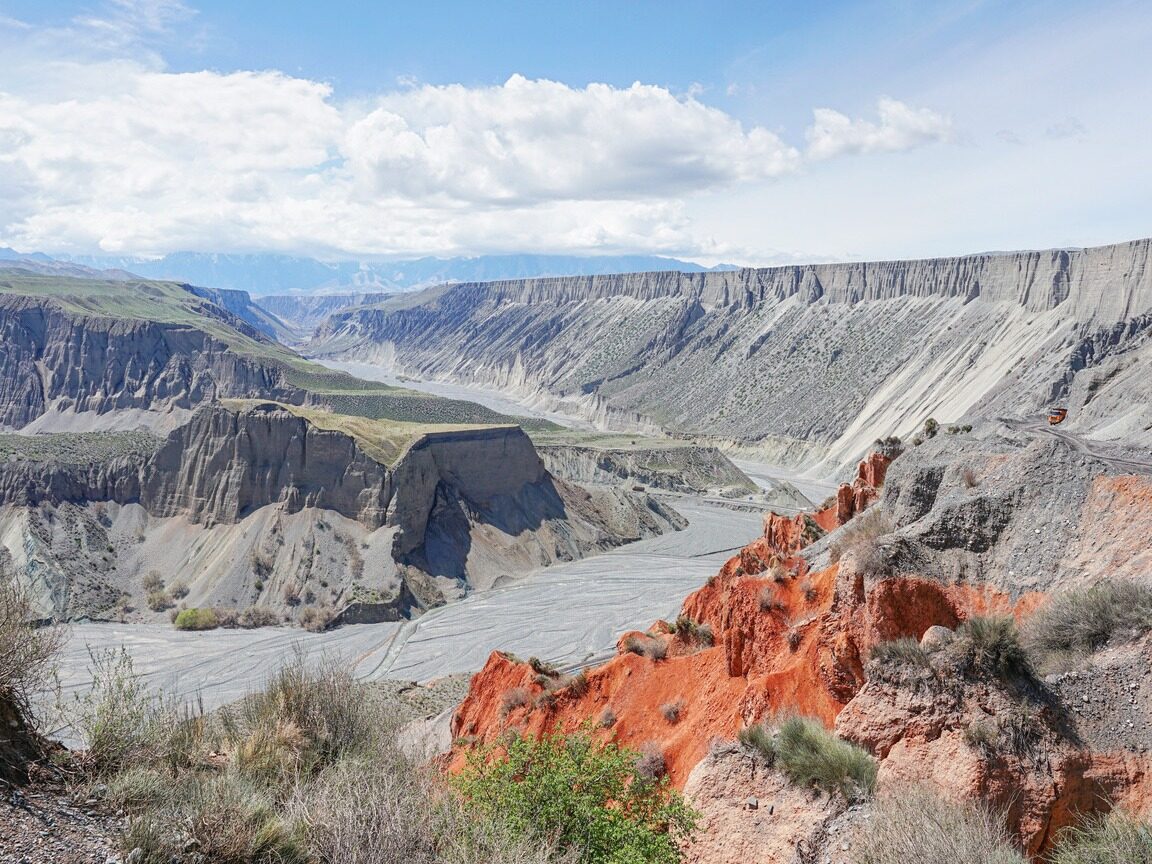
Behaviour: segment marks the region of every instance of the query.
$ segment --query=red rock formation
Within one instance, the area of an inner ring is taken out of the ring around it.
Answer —
[[[991,757],[966,742],[965,731],[978,719],[1011,710],[1002,692],[980,684],[958,702],[933,702],[930,695],[907,693],[866,679],[864,663],[875,644],[903,636],[918,638],[933,624],[953,628],[975,614],[1029,615],[1044,598],[1036,593],[1014,598],[989,586],[967,583],[946,584],[908,574],[889,577],[865,574],[848,553],[836,564],[810,572],[800,550],[874,503],[889,460],[874,454],[860,464],[856,481],[841,486],[833,503],[811,516],[767,516],[762,536],[744,548],[683,603],[683,615],[712,629],[713,645],[703,645],[661,621],[647,633],[626,634],[619,643],[620,656],[586,673],[586,686],[562,686],[536,675],[527,664],[493,653],[454,717],[453,733],[458,742],[492,742],[509,728],[535,734],[553,730],[571,731],[586,725],[633,748],[661,747],[672,783],[682,790],[714,739],[732,740],[740,729],[784,709],[814,716],[873,751],[881,760],[881,782],[928,780],[958,798],[985,798],[1007,808],[1011,824],[1034,855],[1047,848],[1060,828],[1108,797],[1142,806],[1152,802],[1152,765],[1146,757],[1118,753],[1092,754],[1075,746],[1046,718],[1039,751],[1045,758]],[[1097,498],[1138,495],[1131,482],[1097,485]],[[710,819],[720,825],[736,817],[721,808]],[[692,788],[706,789],[720,781],[702,778]],[[451,758],[459,765],[467,748],[459,745]],[[816,807],[812,819],[826,820],[830,815]],[[788,836],[806,833],[797,822]],[[664,707],[681,705],[674,718]]]
[[[595,722],[608,710],[618,718],[608,734],[633,747],[655,744],[663,748],[672,782],[681,787],[692,768],[704,755],[712,738],[733,738],[738,730],[781,708],[788,708],[819,717],[829,724],[864,682],[861,659],[875,640],[874,632],[907,634],[920,625],[919,618],[910,628],[896,623],[861,626],[855,604],[839,599],[838,566],[807,574],[807,563],[795,554],[822,535],[821,524],[837,527],[844,512],[851,514],[877,499],[872,481],[882,481],[889,460],[875,454],[861,464],[855,483],[843,485],[836,503],[812,516],[768,516],[764,534],[727,562],[716,577],[684,601],[683,615],[712,628],[714,644],[708,647],[669,632],[669,627],[657,625],[649,634],[624,634],[617,659],[586,673],[588,687],[582,692],[540,681],[530,667],[496,652],[477,676],[454,718],[453,735],[457,740],[491,742],[511,727],[534,734],[555,729],[568,731]],[[663,643],[665,658],[656,660],[626,650],[629,640]],[[965,595],[954,599],[944,620],[954,625],[970,601]],[[527,691],[530,704],[507,708],[506,694]],[[661,707],[683,701],[684,707],[675,723],[666,720]],[[939,621],[928,616],[924,628]]]

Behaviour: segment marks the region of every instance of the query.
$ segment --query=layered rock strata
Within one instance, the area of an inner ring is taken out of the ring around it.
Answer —
[[[1140,811],[1152,800],[1152,759],[1144,735],[1152,716],[1152,693],[1145,686],[1149,640],[1118,644],[1077,671],[1044,680],[982,668],[960,625],[978,615],[1009,615],[1024,622],[1049,595],[1070,587],[1119,575],[1147,582],[1147,549],[1152,547],[1152,475],[1115,475],[1107,465],[1042,436],[1014,435],[1001,428],[974,435],[942,436],[910,451],[891,464],[875,455],[859,465],[857,478],[816,515],[766,518],[764,535],[732,558],[712,580],[685,601],[679,623],[657,622],[648,632],[623,635],[618,657],[580,677],[545,680],[518,659],[494,653],[453,718],[457,760],[474,743],[495,741],[510,728],[531,734],[594,725],[600,734],[641,750],[662,752],[672,784],[686,790],[705,815],[705,835],[688,860],[722,862],[774,856],[803,842],[808,853],[836,850],[854,818],[841,801],[790,793],[775,768],[747,767],[750,751],[724,750],[742,728],[783,713],[798,712],[820,720],[879,759],[881,789],[911,782],[930,784],[946,797],[985,800],[1003,811],[1024,848],[1037,857],[1049,849],[1060,829],[1095,809],[1121,804]],[[923,665],[869,659],[876,645],[905,637],[922,641]],[[1114,707],[1098,706],[1087,681],[1118,698]],[[763,794],[781,811],[764,813]],[[527,692],[528,700],[505,698],[512,690]]]
[[[659,273],[460,284],[334,314],[315,336],[310,352],[388,366],[395,372],[497,388],[607,426],[662,429],[754,445],[773,460],[851,465],[879,432],[907,435],[931,415],[948,424],[966,416],[1040,416],[1053,400],[1070,407],[1069,428],[1106,438],[1152,444],[1152,419],[1142,385],[1152,368],[1152,240],[1090,249],[990,254],[932,260],[796,266],[699,274]]]

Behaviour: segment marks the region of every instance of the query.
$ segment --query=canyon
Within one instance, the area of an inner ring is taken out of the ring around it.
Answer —
[[[689,861],[844,861],[878,805],[796,785],[741,737],[795,714],[811,718],[875,760],[880,790],[927,784],[949,800],[983,800],[1004,813],[1011,834],[1035,861],[1082,815],[1116,806],[1141,814],[1152,801],[1147,631],[1116,639],[1082,657],[1042,658],[1014,677],[982,664],[972,628],[1013,625],[1025,638],[1045,610],[1073,590],[1115,581],[1146,586],[1152,562],[1152,418],[1147,386],[1152,295],[1148,240],[1094,249],[698,273],[655,273],[446,285],[411,294],[268,299],[178,284],[12,271],[0,296],[0,324],[9,338],[0,366],[0,565],[33,599],[41,619],[75,622],[60,674],[66,693],[85,693],[88,645],[111,641],[136,657],[149,683],[216,708],[277,667],[291,643],[326,652],[361,678],[424,681],[474,672],[462,703],[419,723],[413,734],[451,770],[508,735],[585,732],[642,751],[701,814],[703,830],[682,850]],[[173,632],[166,619],[185,607],[322,628]],[[1068,420],[1049,427],[1044,414],[1055,403],[1068,407]]]
[[[928,417],[954,424],[971,417],[1034,416],[1055,402],[1069,406],[1068,429],[1093,438],[1152,447],[1152,415],[1146,397],[1152,334],[1152,241],[1140,241],[1090,249],[988,254],[943,259],[777,267],[702,274],[660,273],[456,284],[333,313],[304,349],[311,356],[372,364],[417,378],[496,387],[527,402],[577,415],[602,428],[676,432],[736,446],[763,459],[828,474],[849,470],[876,436],[911,435]]]

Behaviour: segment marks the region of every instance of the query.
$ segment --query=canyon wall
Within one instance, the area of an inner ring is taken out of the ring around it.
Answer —
[[[299,402],[303,392],[286,382],[283,369],[233,351],[224,342],[193,326],[131,318],[75,314],[46,299],[0,293],[0,411],[0,427],[22,428],[48,412],[105,414],[130,409],[162,411],[189,409],[225,396],[270,398]],[[221,309],[217,313],[239,332],[256,338],[257,332]]]
[[[474,746],[498,741],[509,730],[531,733],[591,729],[593,734],[663,758],[669,778],[704,813],[701,837],[687,849],[688,861],[787,860],[800,847],[809,855],[849,849],[853,820],[868,815],[837,796],[791,786],[778,767],[734,742],[741,729],[795,712],[816,718],[878,759],[880,789],[897,792],[903,783],[927,784],[945,797],[986,801],[1005,812],[1011,831],[1037,861],[1061,829],[1086,813],[1119,804],[1143,813],[1152,801],[1152,757],[1145,737],[1152,728],[1152,692],[1146,672],[1152,637],[1118,638],[1107,650],[1046,675],[988,665],[963,624],[979,616],[1011,616],[1024,623],[1053,593],[1120,576],[1148,584],[1152,530],[1152,473],[1126,474],[1055,439],[990,424],[974,434],[940,435],[891,462],[875,455],[859,465],[856,478],[817,514],[766,518],[765,531],[684,602],[679,620],[620,636],[617,658],[576,675],[544,674],[518,658],[494,652],[453,717],[454,765]],[[919,654],[902,659],[873,652],[878,645],[902,638],[920,642]]]
[[[483,384],[611,426],[663,429],[753,445],[770,458],[833,468],[857,459],[877,435],[910,433],[930,415],[947,424],[967,416],[1037,416],[1054,400],[1070,406],[1069,428],[1106,438],[1152,444],[1152,413],[1140,385],[1152,368],[1152,291],[1151,240],[1091,249],[991,254],[932,260],[780,267],[700,274],[660,273],[512,281],[446,286],[335,314],[317,332],[308,350],[317,355],[374,363],[427,378]]]
[[[287,602],[275,592],[298,596],[302,573],[322,586],[330,604],[377,607],[375,614],[395,617],[442,603],[496,580],[684,526],[681,517],[652,499],[616,489],[584,489],[552,478],[526,435],[516,426],[426,433],[415,440],[391,468],[372,459],[348,434],[319,428],[279,405],[264,403],[237,412],[218,405],[200,408],[186,424],[151,445],[89,459],[83,455],[83,435],[65,436],[60,448],[79,455],[56,458],[42,435],[29,442],[41,455],[20,457],[21,437],[8,436],[13,454],[0,465],[0,540],[53,616],[103,615],[121,593],[141,599],[141,578],[151,569],[182,576],[204,605],[225,605],[270,597],[277,608]],[[200,560],[213,539],[220,545],[212,559]],[[322,527],[335,521],[338,532]],[[71,590],[82,581],[85,592]]]

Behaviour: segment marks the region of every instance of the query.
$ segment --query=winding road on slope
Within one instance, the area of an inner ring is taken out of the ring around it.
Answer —
[[[1049,435],[1059,439],[1074,451],[1105,463],[1121,473],[1152,474],[1152,453],[1148,459],[1121,457],[1102,452],[1099,443],[1088,440],[1065,429],[1050,425],[1046,421],[1034,420],[1015,420],[1007,418],[1001,418],[1006,425],[1015,430],[1035,434]]]

